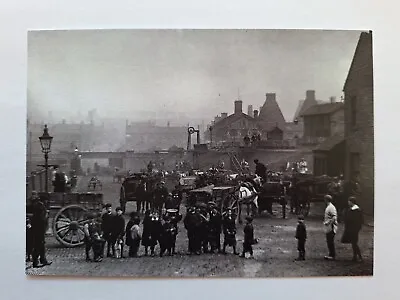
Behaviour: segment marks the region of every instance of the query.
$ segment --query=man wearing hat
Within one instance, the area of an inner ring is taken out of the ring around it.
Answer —
[[[47,261],[45,253],[45,236],[46,230],[48,223],[48,213],[46,208],[44,204],[38,195],[37,191],[33,191],[31,201],[32,199],[32,212],[31,223],[32,229],[33,251],[32,256],[33,264],[33,268],[39,268],[39,259],[40,257],[40,262],[43,266],[52,264],[48,261]]]
[[[337,229],[338,224],[337,221],[337,211],[335,207],[332,203],[332,196],[330,195],[325,195],[324,198],[325,204],[326,202],[326,207],[324,217],[324,222],[326,238],[328,248],[329,252],[328,256],[323,257],[328,260],[334,260],[336,256],[334,240]]]
[[[112,255],[111,250],[113,245],[112,236],[112,226],[113,222],[112,205],[108,202],[105,206],[106,211],[102,216],[102,221],[101,225],[102,235],[105,240],[107,244],[107,257],[112,257]]]
[[[217,209],[217,206],[215,202],[209,202],[208,204],[209,208],[209,212],[208,233],[208,242],[210,246],[210,251],[212,254],[216,250],[218,250],[218,252],[221,252],[220,236],[221,232],[222,222],[222,218],[220,214]]]
[[[266,176],[267,170],[266,166],[262,163],[260,163],[258,159],[256,159],[254,160],[255,166],[255,174],[262,178],[262,179],[265,184],[266,180]]]
[[[157,214],[161,215],[163,206],[166,202],[168,197],[168,190],[165,186],[165,182],[163,181],[161,181],[156,188],[154,192],[154,209],[159,213]]]
[[[245,253],[249,252],[250,254],[250,258],[253,258],[253,251],[252,246],[254,243],[254,229],[252,224],[253,218],[249,216],[247,216],[246,219],[247,222],[244,228],[244,236],[243,249],[242,253],[240,257],[245,257]]]

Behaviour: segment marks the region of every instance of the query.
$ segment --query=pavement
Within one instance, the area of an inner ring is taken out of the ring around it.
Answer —
[[[258,244],[254,245],[254,259],[246,258],[241,258],[232,254],[232,248],[227,248],[228,255],[218,254],[204,254],[197,256],[186,255],[187,243],[186,232],[181,221],[179,225],[179,232],[177,240],[177,255],[160,257],[145,257],[143,247],[140,248],[139,257],[118,259],[112,258],[105,258],[101,263],[85,262],[84,247],[72,248],[63,248],[52,235],[46,238],[48,260],[54,261],[52,265],[37,269],[33,269],[30,263],[26,263],[26,275],[82,276],[109,277],[119,276],[148,278],[200,277],[246,277],[250,278],[259,277],[301,277],[324,276],[373,276],[373,220],[366,220],[369,225],[364,226],[360,234],[359,243],[364,259],[363,263],[355,263],[351,261],[352,255],[351,245],[339,243],[343,230],[343,226],[340,223],[336,239],[337,261],[326,261],[322,258],[328,253],[322,224],[323,206],[316,204],[311,206],[311,212],[305,221],[307,227],[308,237],[306,244],[306,261],[293,261],[297,256],[297,243],[294,237],[298,218],[288,212],[286,219],[282,219],[279,205],[274,207],[275,216],[271,216],[266,213],[254,219],[255,237],[259,239]],[[100,178],[103,183],[103,190],[105,201],[112,203],[114,208],[118,205],[116,194],[119,190],[119,185],[111,182],[112,178]],[[242,251],[243,233],[243,225],[238,225],[238,251]],[[127,214],[136,208],[133,203],[128,203]],[[127,246],[123,251],[127,255]],[[155,254],[159,253],[158,246]]]

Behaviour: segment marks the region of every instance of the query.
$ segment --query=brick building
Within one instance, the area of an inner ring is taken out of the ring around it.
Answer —
[[[344,104],[340,102],[333,102],[334,100],[332,98],[332,103],[321,104],[315,105],[309,108],[303,113],[300,115],[303,119],[304,132],[301,141],[302,144],[312,145],[316,145],[322,143],[330,137],[337,135],[342,135],[344,131]]]
[[[344,87],[345,134],[346,142],[345,157],[346,155],[345,174],[345,178],[349,179],[353,174],[358,173],[362,192],[360,204],[366,211],[373,212],[374,204],[374,134],[373,111],[373,103],[374,99],[373,92],[373,67],[372,44],[372,32],[362,32],[360,36]]]
[[[126,138],[123,150],[133,150],[138,152],[168,149],[173,146],[186,148],[187,138],[187,126],[170,126],[170,123],[166,126],[158,126],[153,122],[149,121],[147,122],[137,122],[126,124]]]
[[[232,142],[243,143],[243,138],[247,135],[251,135],[255,131],[260,131],[261,129],[256,120],[256,119],[244,113],[243,114],[242,101],[237,99],[234,103],[234,113],[228,116],[228,113],[222,113],[221,116],[217,116],[214,121],[212,127],[212,137],[213,143],[228,142]]]

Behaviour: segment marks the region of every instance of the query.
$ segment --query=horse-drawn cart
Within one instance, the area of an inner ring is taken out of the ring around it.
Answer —
[[[216,203],[220,213],[223,213],[226,209],[231,208],[236,216],[240,215],[239,214],[239,207],[238,188],[231,186],[220,186],[208,185],[208,186],[196,189],[190,191],[186,203],[187,207],[195,207],[207,205],[208,202],[212,201]]]
[[[290,191],[291,201],[291,210],[295,209],[295,214],[301,214],[308,217],[310,210],[311,203],[316,203],[324,201],[324,196],[329,193],[329,185],[333,182],[333,178],[326,176],[314,176],[310,174],[297,174],[293,176],[292,186]]]
[[[258,203],[258,214],[260,214],[266,210],[273,215],[272,208],[273,203],[276,203],[282,206],[282,217],[286,219],[286,197],[285,186],[281,182],[277,181],[266,181],[262,186],[261,190],[259,194]]]
[[[149,178],[143,173],[136,173],[129,176],[124,179],[121,185],[120,192],[120,206],[125,214],[127,202],[134,202],[141,201],[140,197],[145,197],[144,193],[146,192],[146,186],[149,191],[150,185]]]
[[[51,225],[53,234],[59,243],[67,247],[74,247],[84,245],[84,231],[83,227],[88,220],[87,216],[89,212],[100,213],[103,206],[103,194],[97,193],[55,193],[38,193],[38,195],[45,205],[49,213],[49,220],[52,220]],[[27,208],[28,218],[30,215],[30,204],[28,200]]]

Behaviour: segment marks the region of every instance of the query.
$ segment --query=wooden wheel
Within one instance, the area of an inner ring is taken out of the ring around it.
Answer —
[[[60,209],[54,218],[53,223],[53,232],[57,240],[63,245],[67,247],[75,247],[83,245],[85,236],[84,231],[84,225],[87,220],[87,210],[79,205],[70,205]]]

